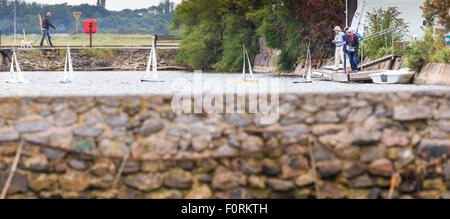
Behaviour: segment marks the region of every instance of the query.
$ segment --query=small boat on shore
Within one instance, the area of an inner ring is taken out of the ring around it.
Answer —
[[[372,80],[375,84],[409,84],[414,75],[409,69],[405,68],[404,69],[396,70],[389,70],[379,73],[371,74],[370,76]]]

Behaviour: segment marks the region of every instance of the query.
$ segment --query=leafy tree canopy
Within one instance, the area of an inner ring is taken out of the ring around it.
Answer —
[[[328,56],[333,49],[331,41],[334,35],[333,27],[345,23],[345,2],[333,0],[184,0],[175,10],[174,29],[179,30],[182,40],[180,52],[177,57],[177,62],[199,68],[213,68],[224,71],[238,71],[242,66],[242,43],[246,45],[252,59],[259,50],[258,37],[264,37],[269,47],[282,50],[278,62],[280,70],[289,70],[294,69],[298,60],[306,54],[306,44],[311,41],[313,56],[317,58]]]
[[[435,22],[443,27],[447,32],[450,31],[450,1],[448,0],[426,0],[424,4],[421,8],[423,11],[423,16],[429,24],[434,25]]]
[[[180,34],[183,40],[181,46],[177,59],[179,63],[199,68],[208,69],[214,68],[223,71],[237,71],[242,67],[243,59],[242,50],[244,43],[252,59],[257,52],[259,48],[256,31],[261,22],[261,20],[256,13],[263,11],[267,5],[265,0],[186,0],[176,7],[173,29],[181,29]]]

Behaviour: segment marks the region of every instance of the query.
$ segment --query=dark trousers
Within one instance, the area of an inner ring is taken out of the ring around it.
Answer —
[[[358,69],[358,53],[357,51],[355,52],[348,52],[349,58],[350,63],[352,71],[357,71]]]
[[[343,52],[344,50],[343,54],[344,52],[344,60],[343,58],[344,62],[343,60],[344,64],[344,73],[347,73],[347,69],[346,71],[347,67],[347,57],[348,53],[346,47],[344,46]]]

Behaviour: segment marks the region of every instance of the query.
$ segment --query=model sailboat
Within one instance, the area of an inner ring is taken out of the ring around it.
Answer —
[[[73,71],[73,67],[72,62],[70,49],[69,45],[67,46],[66,59],[65,57],[64,72],[63,77],[61,81],[61,83],[71,83],[73,79],[72,77]]]
[[[298,81],[294,81],[293,83],[312,83],[312,76],[311,78],[312,72],[312,62],[310,48],[310,41],[308,44],[307,55],[305,61],[305,69],[303,72],[302,79]]]
[[[253,72],[251,62],[248,53],[246,49],[245,44],[243,44],[243,58],[244,56],[243,62],[243,66],[242,81],[235,81],[232,83],[258,83],[258,80],[253,80]],[[248,62],[250,76],[249,79],[251,80],[247,80],[246,66],[246,62]]]
[[[28,82],[24,77],[19,64],[17,60],[17,56],[15,51],[14,49],[11,61],[10,72],[10,79],[6,82],[11,83],[28,83]]]
[[[140,82],[164,82],[163,80],[159,79],[159,74],[157,68],[157,61],[156,50],[156,46],[157,40],[156,42],[156,37],[154,37],[152,48],[152,49],[150,52],[150,54],[147,67],[146,70],[146,76],[140,80],[142,81]],[[150,71],[150,68],[152,68],[152,71]]]
[[[16,7],[15,3],[16,3],[14,0],[14,39],[13,54],[11,59],[10,76],[9,81],[6,82],[9,83],[29,83],[29,81],[25,80],[25,79],[22,72],[20,68],[20,66],[17,60],[17,57],[15,49],[16,41]]]

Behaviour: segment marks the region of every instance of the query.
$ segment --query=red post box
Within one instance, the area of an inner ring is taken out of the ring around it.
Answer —
[[[89,34],[95,34],[97,31],[97,21],[94,19],[88,19],[84,20],[84,33]]]

